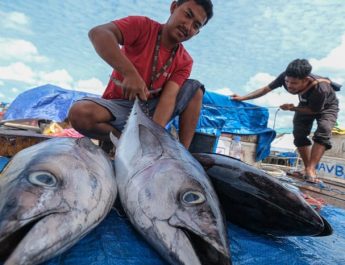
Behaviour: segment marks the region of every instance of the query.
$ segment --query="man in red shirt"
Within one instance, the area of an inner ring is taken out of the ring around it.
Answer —
[[[98,54],[114,69],[107,87],[102,98],[86,98],[75,103],[71,108],[69,114],[69,119],[73,127],[81,133],[89,137],[109,142],[109,132],[119,136],[124,126],[136,96],[146,102],[144,107],[158,124],[165,127],[168,122],[176,116],[180,116],[180,122],[179,139],[184,146],[188,148],[192,140],[199,117],[204,89],[203,85],[195,80],[187,79],[191,72],[193,61],[181,43],[191,38],[198,33],[213,15],[213,6],[210,0],[180,0],[172,2],[170,9],[171,14],[166,24],[161,24],[146,17],[134,16],[124,18],[93,28],[89,33],[90,39]]]

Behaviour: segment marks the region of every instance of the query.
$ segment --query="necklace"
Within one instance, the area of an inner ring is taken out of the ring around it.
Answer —
[[[152,68],[151,78],[150,82],[149,91],[152,91],[153,89],[153,85],[154,81],[158,79],[167,69],[171,64],[176,54],[178,47],[178,45],[176,45],[165,64],[163,65],[159,71],[157,71],[158,58],[159,54],[160,44],[161,40],[162,30],[159,30],[157,37],[154,53]]]
[[[149,90],[151,95],[155,94],[158,95],[160,94],[160,91],[157,91],[157,93],[151,93],[154,91],[153,86],[154,81],[158,79],[167,69],[171,64],[176,54],[178,47],[178,45],[174,48],[165,64],[163,65],[159,71],[157,71],[158,58],[159,54],[160,44],[161,40],[162,30],[159,30],[157,37],[154,53],[153,61],[152,66],[152,70],[151,74]],[[146,103],[142,102],[142,106],[144,107],[144,111],[146,115],[150,117],[148,101],[144,102]]]
[[[159,30],[157,37],[154,53],[153,58],[152,69],[149,88],[149,91],[151,95],[159,95],[161,90],[161,88],[154,91],[153,86],[154,81],[156,81],[167,69],[171,64],[175,56],[178,49],[179,45],[178,45],[174,48],[165,64],[163,65],[159,71],[157,71],[158,58],[159,54],[161,38],[162,34],[162,30]],[[149,111],[148,101],[144,102],[141,101],[143,107],[145,107],[145,108],[144,112],[149,116],[150,116]],[[117,85],[121,87],[121,82],[111,77],[110,77],[113,82]]]

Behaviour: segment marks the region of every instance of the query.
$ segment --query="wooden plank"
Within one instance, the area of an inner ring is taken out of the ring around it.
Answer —
[[[5,156],[10,157],[14,155],[23,149],[53,137],[45,135],[29,131],[22,130],[18,130],[6,129],[0,128],[0,156]]]
[[[326,202],[324,203],[331,205],[339,207],[345,209],[345,187],[342,179],[338,180],[334,180],[330,179],[320,178],[324,184],[314,184],[306,182],[298,178],[292,176],[288,176],[295,181],[291,184],[297,187],[304,193],[313,197],[317,199],[320,198]]]
[[[345,194],[344,196],[345,189],[339,191],[343,193],[344,194],[340,194],[334,191],[329,191],[324,189],[320,189],[310,186],[303,186],[295,185],[299,187],[302,192],[315,198],[318,199],[320,198],[325,201],[326,204],[332,205],[341,208],[345,209]],[[331,188],[334,189],[334,187]]]
[[[292,168],[287,166],[270,164],[262,163],[259,167],[267,172],[267,173],[276,178],[283,183],[287,183],[293,185],[297,187],[304,193],[313,197],[317,199],[319,198],[325,201],[326,204],[333,205],[345,209],[345,180],[340,178],[328,177],[322,177],[318,178],[323,182],[324,185],[319,184],[315,184],[309,183],[305,181],[300,177],[290,174],[289,172]],[[287,176],[290,180],[280,177],[285,173],[287,173]],[[269,170],[272,169],[272,172]],[[268,171],[266,169],[267,167]]]

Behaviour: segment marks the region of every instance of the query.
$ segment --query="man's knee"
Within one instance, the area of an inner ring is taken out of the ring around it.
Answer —
[[[331,139],[331,137],[326,135],[314,134],[313,139],[313,141],[321,145],[325,146],[325,149],[328,150],[332,148]]]
[[[308,135],[302,134],[299,132],[295,130],[293,131],[294,141],[294,145],[297,147],[309,146],[313,143],[311,141],[308,137]]]
[[[86,106],[83,102],[77,102],[72,105],[72,106],[69,111],[68,115],[68,119],[70,122],[73,128],[77,130],[86,129],[86,130],[92,127],[93,121],[93,114],[91,109]]]
[[[198,89],[197,90],[189,103],[190,104],[201,104],[202,102],[204,93],[201,87]]]
[[[183,85],[180,90],[179,94],[177,96],[175,109],[172,118],[176,116],[180,115],[185,112],[187,108],[189,113],[195,109],[200,110],[202,103],[203,95],[204,91],[204,87],[199,81],[195,80],[188,79]]]
[[[318,127],[313,136],[313,141],[321,145],[325,146],[326,150],[331,149],[332,145],[331,143],[332,129],[335,123],[335,121],[333,122],[329,120],[325,120],[320,122]]]

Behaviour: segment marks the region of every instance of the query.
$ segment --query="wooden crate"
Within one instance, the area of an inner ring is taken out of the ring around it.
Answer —
[[[4,129],[0,128],[0,156],[5,156],[10,157],[14,155],[23,149],[53,137],[45,135],[29,131],[21,130]]]

